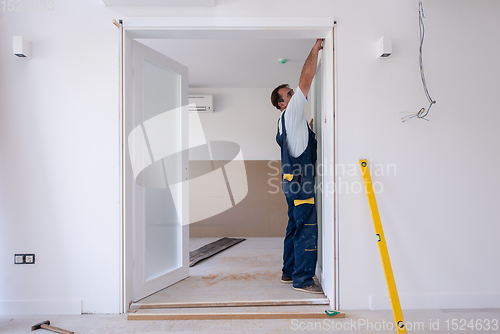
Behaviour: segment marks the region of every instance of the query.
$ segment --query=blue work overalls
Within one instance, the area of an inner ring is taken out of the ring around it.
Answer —
[[[293,278],[293,286],[298,289],[313,285],[317,258],[317,244],[318,230],[316,217],[314,177],[317,154],[317,143],[314,132],[308,126],[309,132],[308,145],[303,153],[295,158],[289,154],[286,142],[287,135],[284,117],[286,110],[281,117],[282,134],[277,133],[276,139],[281,148],[282,176],[282,188],[288,204],[288,223],[284,242],[283,265],[283,276]]]

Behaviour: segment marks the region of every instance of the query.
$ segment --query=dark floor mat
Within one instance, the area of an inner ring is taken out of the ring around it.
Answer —
[[[189,267],[193,267],[197,263],[218,253],[243,241],[247,239],[243,238],[231,238],[225,237],[218,240],[203,246],[198,249],[193,251],[189,253],[190,258],[189,259]]]

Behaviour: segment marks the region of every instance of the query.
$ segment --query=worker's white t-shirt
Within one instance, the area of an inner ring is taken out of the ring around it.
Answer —
[[[278,125],[280,134],[282,133],[281,120],[282,113],[286,111],[285,116],[285,124],[287,135],[286,141],[287,143],[288,151],[293,157],[297,157],[304,152],[307,147],[309,135],[308,130],[308,126],[304,111],[304,107],[307,101],[306,97],[303,94],[299,87],[298,87],[290,100],[286,109],[281,113]]]

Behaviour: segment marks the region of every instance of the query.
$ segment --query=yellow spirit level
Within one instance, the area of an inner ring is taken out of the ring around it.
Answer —
[[[359,161],[362,173],[365,189],[369,204],[374,227],[375,233],[383,268],[387,286],[396,327],[398,333],[406,333],[406,329],[403,316],[397,291],[389,256],[383,230],[374,192],[367,161],[365,159]]]

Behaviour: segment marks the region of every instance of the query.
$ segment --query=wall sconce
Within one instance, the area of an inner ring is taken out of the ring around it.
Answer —
[[[377,42],[377,57],[382,58],[386,58],[390,56],[392,52],[392,43],[391,38],[387,37],[381,37]]]
[[[28,59],[31,58],[31,41],[28,40],[22,36],[14,36],[13,41],[13,52],[17,57],[26,58]]]

